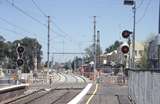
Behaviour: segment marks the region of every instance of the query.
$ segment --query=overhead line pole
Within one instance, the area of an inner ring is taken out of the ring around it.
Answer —
[[[133,29],[132,42],[132,54],[131,67],[134,68],[135,68],[135,38],[136,24],[136,0],[124,0],[124,5],[129,5],[134,7],[132,7],[133,11]]]
[[[48,16],[48,41],[47,48],[48,46],[47,53],[47,67],[49,71],[49,60],[50,48],[50,16]]]
[[[94,18],[93,25],[94,23],[94,33],[93,37],[94,41],[93,46],[94,44],[93,56],[94,54],[94,77],[95,79],[96,67],[96,16],[92,17]]]
[[[134,1],[133,12],[134,16],[133,17],[133,33],[132,46],[133,50],[132,48],[132,60],[133,68],[135,68],[135,37],[136,23],[136,1]]]
[[[158,39],[159,40],[158,43],[158,67],[160,70],[160,43],[159,45],[160,40]],[[159,36],[160,34],[160,0],[159,1],[159,18],[158,31]]]
[[[160,35],[160,0],[159,1],[159,23],[158,32]]]
[[[100,65],[100,31],[97,31],[97,47],[96,45],[98,52],[97,56],[98,54],[98,65]]]

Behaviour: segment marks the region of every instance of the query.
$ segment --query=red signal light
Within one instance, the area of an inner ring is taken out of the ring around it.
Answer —
[[[18,59],[17,61],[17,65],[20,66],[22,66],[24,62],[23,63],[23,59]]]
[[[121,51],[123,54],[127,54],[129,51],[129,45],[126,43],[125,43],[121,45]]]
[[[124,38],[128,38],[130,35],[131,34],[133,33],[127,30],[124,30],[122,33],[122,37]]]
[[[22,53],[24,52],[24,47],[20,46],[18,47],[17,48],[17,52],[21,54]]]
[[[123,46],[121,49],[121,51],[125,54],[129,52],[129,47],[127,46]]]

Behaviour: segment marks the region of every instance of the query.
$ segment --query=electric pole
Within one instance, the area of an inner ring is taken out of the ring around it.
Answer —
[[[132,41],[132,58],[131,62],[132,68],[135,68],[135,37],[136,23],[136,0],[124,0],[124,5],[129,5],[134,7],[132,7],[133,11],[133,28]]]
[[[159,1],[159,23],[158,32],[160,35],[160,0]]]
[[[47,47],[48,45],[47,56],[47,66],[49,72],[49,56],[50,52],[49,54],[50,50],[50,16],[48,16],[48,42]]]
[[[92,17],[94,18],[93,25],[94,23],[94,36],[93,34],[94,44],[93,42],[94,48],[93,52],[94,58],[94,76],[95,78],[96,68],[96,16]]]
[[[97,53],[98,57],[98,63],[100,67],[100,31],[97,31],[97,49],[98,55]]]
[[[37,64],[38,66],[37,59],[37,55],[38,57],[37,52],[37,45],[38,43],[36,41],[34,48],[34,72],[37,72]]]
[[[158,68],[160,68],[160,39],[158,37]],[[159,1],[159,23],[158,32],[160,38],[160,0]]]
[[[134,0],[133,12],[134,16],[133,17],[133,33],[132,46],[133,50],[132,48],[132,60],[133,68],[135,68],[135,29],[136,25],[135,27],[136,23],[136,2]]]

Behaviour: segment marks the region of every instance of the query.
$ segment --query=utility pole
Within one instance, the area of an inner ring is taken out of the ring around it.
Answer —
[[[158,38],[158,67],[160,70],[160,40]],[[159,1],[159,23],[158,32],[160,38],[160,0]]]
[[[47,63],[48,61],[47,65],[48,70],[49,72],[49,60],[50,48],[50,16],[48,16],[48,42],[47,47],[48,45],[47,56]]]
[[[100,66],[100,31],[97,31],[97,47],[98,55],[97,53],[98,57],[98,63]]]
[[[135,67],[135,34],[136,20],[136,1],[134,1],[133,12],[134,16],[133,17],[133,33],[132,46],[133,50],[132,48],[132,64],[134,69]]]
[[[38,45],[37,41],[35,44],[34,51],[34,72],[37,72],[37,63],[38,65],[37,60],[37,55],[38,57],[37,52],[37,43]]]
[[[95,78],[96,68],[96,16],[92,17],[94,18],[93,25],[94,23],[94,33],[93,37],[94,41],[93,39],[94,42],[93,44],[94,46],[93,54],[94,56],[94,76]]]
[[[158,32],[160,35],[160,0],[159,1],[159,23]]]
[[[131,59],[132,68],[135,68],[135,37],[136,23],[136,0],[124,0],[124,5],[129,5],[134,7],[132,7],[133,11],[133,28],[132,41],[132,61]]]
[[[62,46],[63,52],[64,53],[64,39],[62,42]],[[63,55],[63,61],[64,59],[64,54]]]

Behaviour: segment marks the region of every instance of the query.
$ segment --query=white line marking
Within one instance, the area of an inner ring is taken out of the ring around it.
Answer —
[[[66,104],[76,104],[85,96],[92,86],[92,83],[90,83],[80,92],[82,93],[80,93],[68,103]]]
[[[1,91],[14,88],[19,87],[26,86],[26,87],[30,85],[28,84],[22,84],[18,85],[13,85],[2,88],[0,88],[0,92]]]

